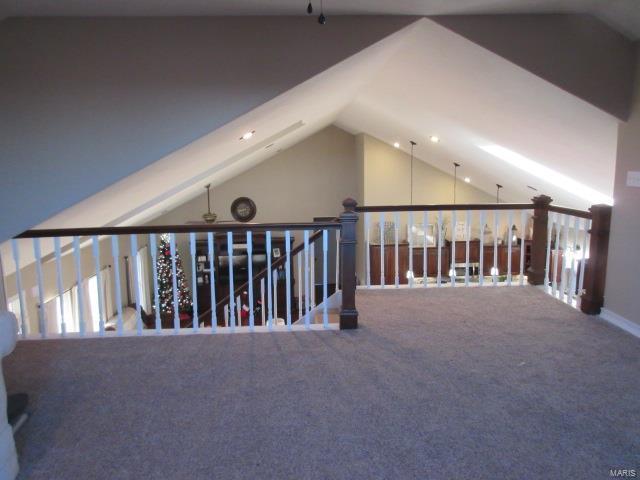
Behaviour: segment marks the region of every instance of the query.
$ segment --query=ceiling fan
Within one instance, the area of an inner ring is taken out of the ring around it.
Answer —
[[[202,215],[202,220],[192,220],[185,222],[188,224],[207,224],[220,223],[232,223],[228,220],[217,221],[217,214],[211,211],[211,184],[207,184],[204,188],[206,189],[207,195],[207,212]]]

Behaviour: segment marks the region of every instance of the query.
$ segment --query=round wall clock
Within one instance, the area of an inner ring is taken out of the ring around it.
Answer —
[[[236,221],[243,222],[249,222],[256,216],[257,210],[255,203],[251,199],[247,197],[238,197],[231,205],[231,213],[233,217]]]

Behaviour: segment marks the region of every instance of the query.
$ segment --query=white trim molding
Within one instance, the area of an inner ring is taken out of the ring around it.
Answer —
[[[636,323],[621,316],[617,314],[610,310],[603,308],[600,313],[599,317],[609,323],[639,338],[640,338],[640,324]]]

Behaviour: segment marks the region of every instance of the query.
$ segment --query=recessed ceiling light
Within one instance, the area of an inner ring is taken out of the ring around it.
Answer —
[[[429,140],[433,143],[439,143],[440,140],[438,136],[434,135],[431,135],[429,138]]]
[[[466,183],[470,183],[471,181],[470,177],[465,177],[464,180]]]
[[[400,143],[398,142],[394,142],[393,146],[396,148],[400,148]]]
[[[240,139],[241,140],[249,140],[254,135],[255,131],[256,130],[251,130],[253,131],[249,131],[245,133],[244,133]]]

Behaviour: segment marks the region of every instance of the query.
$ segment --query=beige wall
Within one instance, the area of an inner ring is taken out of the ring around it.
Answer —
[[[367,134],[358,134],[357,139],[359,157],[357,166],[362,173],[359,203],[363,205],[407,205],[411,203],[410,185],[411,181],[411,156],[398,149]],[[429,165],[423,160],[414,158],[413,167],[413,205],[453,203],[453,176]],[[456,189],[456,203],[495,203],[495,197],[461,180],[464,176],[464,170],[461,166]],[[359,278],[364,279],[365,248],[358,248],[357,269]],[[401,241],[406,238],[407,214],[401,214],[399,220]],[[364,219],[360,218],[358,232],[358,245],[364,245]],[[371,224],[372,234],[371,241],[376,239],[378,218],[378,214],[372,214]],[[480,229],[475,215],[475,221],[472,234]],[[450,214],[445,214],[443,219],[445,224],[450,223]],[[421,215],[413,217],[416,223],[423,221]],[[435,218],[432,214],[427,223],[435,223]],[[391,215],[387,214],[386,221],[392,221]],[[506,229],[506,224],[504,220],[499,223]]]
[[[639,246],[640,226],[640,188],[626,186],[627,171],[640,171],[640,48],[638,48],[638,60],[634,104],[629,121],[620,125],[618,139],[618,148],[614,192],[614,203],[610,238],[605,301],[605,309],[640,324],[640,278],[638,272],[640,265],[640,250]]]
[[[218,214],[218,220],[231,220],[230,207],[234,199],[243,196],[251,198],[257,204],[257,214],[253,222],[302,222],[309,221],[318,216],[338,215],[342,209],[341,202],[347,197],[356,195],[355,141],[352,135],[334,126],[330,126],[292,147],[279,153],[268,160],[216,187],[213,193],[212,210]],[[206,209],[206,193],[153,220],[148,224],[155,225],[183,223],[189,220],[200,220]]]
[[[345,198],[356,196],[357,186],[355,138],[350,134],[334,126],[329,126],[296,145],[277,154],[266,161],[215,188],[211,210],[218,214],[218,220],[231,220],[230,207],[233,200],[241,196],[247,196],[257,204],[257,214],[253,222],[311,222],[314,217],[337,216],[342,210],[342,202]],[[200,220],[206,209],[206,193],[153,220],[150,225],[182,224],[190,220]],[[188,252],[188,244],[184,235],[178,238],[178,247],[183,254]],[[329,264],[329,278],[334,278],[334,254],[331,248]],[[293,232],[295,244],[301,243],[303,237],[301,232]],[[184,270],[190,280],[191,267],[187,263]],[[319,266],[316,270],[316,276],[322,275]]]

